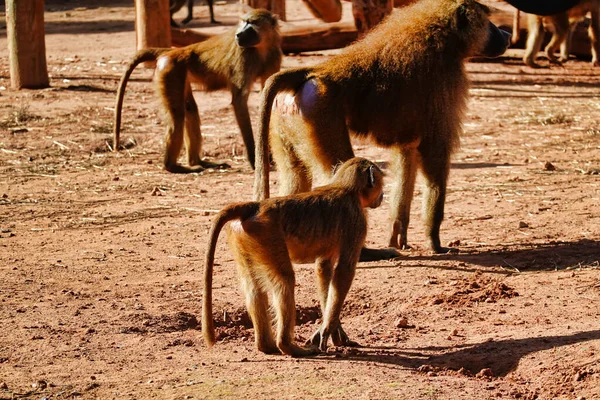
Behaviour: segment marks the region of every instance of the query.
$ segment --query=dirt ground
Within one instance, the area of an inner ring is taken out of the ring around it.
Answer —
[[[420,187],[415,198],[409,239],[414,248],[397,260],[360,264],[342,316],[346,332],[362,346],[357,348],[332,348],[325,354],[303,360],[257,352],[226,240],[219,241],[214,286],[214,308],[219,340],[210,351],[200,338],[201,280],[207,232],[215,212],[230,202],[251,198],[253,177],[226,93],[195,93],[201,112],[206,157],[231,163],[232,169],[184,176],[165,173],[161,168],[162,124],[148,70],[135,71],[124,101],[124,137],[130,149],[117,153],[108,151],[116,86],[125,63],[135,50],[132,1],[46,1],[46,47],[51,89],[16,91],[10,88],[7,51],[0,55],[0,399],[108,398],[159,399],[251,398],[420,399],[600,399],[600,74],[585,59],[537,70],[523,66],[516,50],[493,62],[469,63],[467,67],[473,82],[461,149],[453,160],[441,240],[460,249],[456,255],[433,255],[426,249],[420,214]],[[298,340],[306,340],[320,322],[311,264],[297,267]],[[206,6],[197,3],[191,27],[222,31],[236,21],[236,5],[219,3],[214,10],[224,26],[208,27]],[[389,227],[389,203],[369,213],[368,245],[384,248]],[[386,193],[394,178],[387,150],[356,142],[356,153],[382,163],[387,172]],[[321,62],[335,50],[285,58],[284,67]],[[289,1],[290,20],[305,23],[312,21],[300,2]],[[253,122],[257,116],[258,89],[250,99]],[[5,22],[1,22],[0,48],[7,47]],[[270,184],[277,186],[277,172],[273,172]]]

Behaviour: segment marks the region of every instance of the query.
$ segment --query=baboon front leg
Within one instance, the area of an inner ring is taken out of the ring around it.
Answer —
[[[442,150],[429,152],[426,156],[421,153],[423,174],[425,179],[425,189],[423,195],[423,206],[422,211],[428,243],[428,247],[436,253],[441,253],[456,252],[456,249],[442,247],[439,236],[441,223],[444,217],[444,211],[447,182],[450,166],[450,155],[447,151]]]
[[[330,259],[318,259],[316,265],[316,274],[317,286],[321,309],[322,314],[324,317],[326,308],[329,289],[331,282],[333,267]],[[360,346],[357,342],[351,341],[343,329],[340,322],[337,328],[332,331],[331,334],[332,340],[335,346]],[[306,343],[308,345],[312,345],[319,346],[321,342],[321,330],[319,327],[316,331]]]
[[[241,132],[245,147],[248,160],[253,170],[255,167],[255,152],[253,132],[247,104],[249,94],[247,90],[234,88],[232,91],[232,103],[236,119]]]
[[[332,336],[335,345],[357,346],[356,342],[351,341],[341,327],[340,314],[346,297],[351,285],[355,273],[356,263],[358,259],[358,254],[349,254],[349,258],[342,256],[333,271],[327,293],[322,325],[320,329],[311,337],[311,342],[315,344],[318,342],[320,351],[326,351],[329,337]]]
[[[531,67],[539,67],[535,61],[540,50],[543,40],[544,34],[543,23],[542,18],[531,14],[527,16],[528,22],[528,35],[525,54],[524,55],[523,60],[525,64]]]
[[[413,197],[417,169],[419,161],[416,147],[400,148],[395,155],[393,168],[396,172],[395,183],[392,188],[390,202],[390,206],[392,226],[392,231],[388,246],[403,249],[409,249],[407,238],[407,233],[410,217],[410,210]]]
[[[187,15],[185,19],[183,21],[182,19],[182,24],[186,24],[190,22],[193,18],[193,6],[194,0],[187,0]]]

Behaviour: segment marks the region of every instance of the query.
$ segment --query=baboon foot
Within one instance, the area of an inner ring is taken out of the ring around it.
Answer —
[[[340,325],[331,332],[332,342],[337,346],[357,347],[361,345],[354,341],[350,340],[348,336]],[[321,351],[325,352],[327,348],[327,342],[330,334],[322,334],[322,328],[319,328],[311,337],[306,343],[308,345],[319,346]]]
[[[256,343],[258,350],[266,354],[281,354],[280,350],[274,342],[270,342],[272,343]]]
[[[227,169],[232,167],[229,164],[225,163],[214,163],[200,160],[199,165],[200,165],[206,169]]]
[[[459,252],[460,251],[456,248],[454,248],[438,246],[436,247],[432,247],[432,250],[437,254],[455,254]]]
[[[292,343],[282,344],[281,342],[278,346],[282,353],[289,355],[293,357],[303,357],[315,355],[321,353],[318,347],[311,345],[307,345],[306,347],[302,347]]]
[[[187,17],[181,21],[182,25],[183,23],[184,25],[189,23],[192,19],[192,18],[193,17],[189,16]]]
[[[375,249],[363,247],[361,250],[359,261],[363,262],[370,261],[388,260],[400,257],[400,253],[395,249],[393,248]]]
[[[198,173],[203,171],[207,168],[201,165],[197,165],[186,167],[178,164],[174,164],[172,165],[165,165],[165,170],[172,173]]]

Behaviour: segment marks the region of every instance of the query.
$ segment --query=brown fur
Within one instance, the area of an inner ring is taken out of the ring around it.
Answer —
[[[574,7],[564,12],[545,17],[532,14],[527,14],[528,30],[528,36],[525,54],[523,60],[526,65],[533,67],[539,67],[535,60],[541,48],[544,37],[545,27],[553,33],[550,41],[545,48],[545,52],[547,57],[551,63],[559,64],[568,60],[572,31],[577,23],[583,20],[588,12],[592,15],[588,30],[588,34],[591,42],[592,66],[600,66],[599,56],[600,50],[600,0],[583,0]],[[560,58],[557,58],[555,54],[560,48]]]
[[[347,161],[337,169],[330,184],[308,192],[256,202],[239,203],[231,205],[222,210],[213,222],[206,258],[202,320],[202,329],[207,344],[212,345],[215,341],[212,307],[212,280],[215,249],[220,230],[228,221],[234,221],[229,228],[229,242],[236,261],[247,303],[247,308],[253,323],[257,348],[264,353],[282,353],[294,356],[305,356],[326,350],[330,334],[336,345],[353,345],[341,327],[340,313],[346,295],[351,285],[360,251],[366,236],[367,222],[364,207],[374,208],[380,206],[383,196],[383,173],[376,165],[363,158],[354,158]],[[294,343],[295,309],[294,293],[295,279],[292,263],[316,262],[318,289],[323,315],[323,323],[309,341],[309,347],[300,347]],[[276,316],[276,338],[272,335],[270,318],[267,309],[269,296]]]
[[[155,76],[157,91],[165,111],[167,128],[165,144],[164,163],[166,170],[177,173],[198,172],[207,167],[227,166],[201,161],[202,140],[198,110],[191,88],[191,82],[200,84],[205,91],[227,89],[231,91],[234,111],[246,148],[249,161],[254,167],[254,141],[247,103],[252,84],[259,79],[263,82],[280,69],[282,54],[280,45],[281,40],[276,17],[266,10],[253,10],[243,16],[237,29],[182,48],[159,48],[140,50],[129,64],[119,84],[116,101],[114,131],[114,150],[119,151],[120,124],[123,99],[127,82],[135,67],[145,61],[157,61]],[[185,139],[189,168],[176,163]]]
[[[425,179],[423,210],[429,247],[437,252],[449,251],[440,245],[439,230],[444,213],[444,202],[451,155],[458,146],[462,120],[465,113],[469,84],[464,67],[464,59],[475,55],[498,56],[508,47],[508,34],[500,32],[488,19],[488,8],[471,0],[423,0],[394,13],[359,41],[340,54],[317,66],[283,71],[268,79],[261,99],[259,132],[257,138],[257,162],[255,179],[255,199],[260,200],[269,196],[268,171],[268,137],[279,173],[280,195],[309,190],[315,179],[330,175],[331,165],[354,156],[349,135],[368,138],[377,145],[391,148],[396,179],[391,197],[392,230],[388,245],[397,248],[407,248],[407,230],[417,168],[421,169]]]

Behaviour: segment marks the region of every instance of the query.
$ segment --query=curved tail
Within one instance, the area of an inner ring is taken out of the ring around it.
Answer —
[[[269,128],[273,103],[276,96],[281,90],[293,90],[299,88],[301,84],[307,80],[310,73],[313,71],[313,67],[303,67],[283,71],[273,75],[266,81],[262,94],[260,106],[258,131],[255,144],[255,171],[254,194],[254,200],[257,201],[263,200],[269,197]]]
[[[202,312],[202,330],[205,341],[210,348],[215,342],[214,324],[212,310],[212,284],[214,264],[214,259],[217,241],[221,230],[226,223],[235,219],[246,219],[254,215],[258,212],[260,205],[258,202],[235,203],[221,210],[213,222],[209,236],[209,242],[205,260],[203,301]]]
[[[127,83],[134,69],[141,63],[151,61],[156,61],[159,56],[173,49],[171,48],[149,48],[147,49],[139,50],[130,62],[119,83],[117,91],[117,95],[115,108],[113,132],[113,151],[119,151],[120,133],[121,114],[124,95]]]

